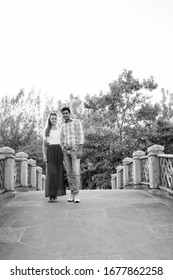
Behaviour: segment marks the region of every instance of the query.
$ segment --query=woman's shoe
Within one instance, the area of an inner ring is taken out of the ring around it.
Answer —
[[[53,202],[52,197],[50,197],[48,201],[49,202]]]

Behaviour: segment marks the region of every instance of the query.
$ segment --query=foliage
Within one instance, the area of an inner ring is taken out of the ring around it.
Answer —
[[[143,103],[145,104],[141,104],[141,106],[139,110],[137,110],[136,115],[137,121],[142,121],[146,126],[149,123],[155,122],[157,117],[161,111],[161,109],[160,105],[156,103],[157,104],[152,105],[151,103]]]
[[[161,118],[167,120],[165,121],[170,121],[173,117],[173,93],[168,93],[170,92],[163,89],[161,91],[162,95],[161,106]]]
[[[38,99],[32,105],[33,101],[29,95],[25,98],[24,92],[22,89],[17,96],[12,98],[6,97],[2,98],[0,105],[1,116],[0,123],[0,134],[2,138],[1,140],[4,146],[9,146],[18,151],[18,147],[24,144],[23,143],[27,144],[31,143],[31,140],[35,132],[38,131],[39,126],[39,122],[37,118],[36,109],[37,105]],[[35,105],[35,110],[31,109]]]
[[[97,133],[93,134],[90,133],[85,136],[84,152],[81,164],[82,174],[82,184],[84,188],[87,186],[92,189],[92,188],[103,187],[103,183],[107,182],[107,186],[109,186],[111,169],[114,167],[110,165],[110,147],[111,135],[103,134],[101,135]],[[88,169],[88,163],[92,163],[92,168]]]
[[[151,91],[157,88],[157,84],[154,81],[153,77],[151,77],[147,80],[145,80],[141,83],[133,77],[132,71],[124,70],[122,74],[118,76],[118,80],[113,82],[109,84],[110,90],[105,96],[101,91],[100,96],[94,96],[90,98],[87,96],[84,104],[86,108],[91,109],[94,111],[98,111],[100,118],[103,119],[102,124],[103,128],[107,127],[108,128],[119,136],[119,144],[122,141],[125,127],[134,125],[136,121],[136,117],[134,113],[141,105],[145,103],[148,98],[146,95],[142,94],[142,90],[146,90]]]
[[[148,147],[154,144],[159,144],[164,145],[166,153],[173,153],[173,95],[162,88],[162,98],[161,103],[151,104],[148,94],[157,88],[157,85],[152,77],[141,82],[137,79],[133,77],[132,71],[125,70],[119,75],[118,79],[109,84],[110,91],[106,93],[101,92],[97,95],[90,96],[86,95],[84,104],[79,96],[70,95],[68,100],[64,103],[60,100],[56,101],[52,98],[48,96],[42,97],[32,89],[28,94],[23,89],[14,97],[10,98],[6,96],[0,100],[0,136],[1,146],[8,146],[14,148],[16,152],[23,151],[28,153],[28,157],[36,160],[38,165],[42,167],[44,172],[46,167],[42,157],[42,132],[48,115],[52,110],[57,111],[59,124],[62,124],[61,108],[65,105],[69,105],[72,111],[72,117],[80,119],[83,124],[85,135],[85,143],[83,149],[83,156],[81,160],[81,168],[82,188],[87,188],[91,189],[100,188],[110,188],[110,175],[116,172],[116,167],[121,164],[124,157],[132,157],[133,152],[138,149],[146,152]]]
[[[151,132],[147,134],[148,139],[153,143],[164,146],[165,150],[164,152],[169,154],[173,154],[173,126],[172,122],[170,122],[161,118],[159,119],[158,119],[154,126],[151,126],[150,131]]]

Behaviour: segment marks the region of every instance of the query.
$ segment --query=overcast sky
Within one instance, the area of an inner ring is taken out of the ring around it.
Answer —
[[[108,92],[108,84],[115,80],[124,69],[132,70],[135,77],[141,80],[152,75],[159,85],[159,89],[163,87],[173,93],[173,75],[172,71],[173,63],[173,0],[168,0],[0,0],[0,96],[7,94],[16,94],[21,87],[28,91],[34,88],[42,93],[48,93],[62,100],[67,99],[70,93],[84,97],[86,93],[97,94],[101,91]]]

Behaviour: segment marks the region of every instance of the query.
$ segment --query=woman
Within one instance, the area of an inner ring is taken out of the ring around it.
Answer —
[[[57,124],[57,115],[55,112],[51,112],[48,117],[48,118],[44,132],[43,139],[43,157],[47,164],[46,165],[46,174],[45,193],[45,197],[49,197],[49,202],[52,202],[56,200],[57,196],[67,195],[66,194],[64,178],[63,156],[62,150],[60,144],[60,128]]]

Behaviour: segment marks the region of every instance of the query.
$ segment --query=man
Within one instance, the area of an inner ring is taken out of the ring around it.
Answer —
[[[71,193],[70,198],[69,196],[68,202],[72,202],[79,203],[80,201],[78,194],[79,194],[80,180],[80,159],[82,156],[82,147],[84,143],[84,137],[83,128],[81,123],[79,120],[71,118],[71,112],[69,107],[63,107],[61,111],[64,121],[66,121],[62,124],[61,131],[61,140],[63,151],[64,160],[65,168],[67,173],[68,183],[70,187]]]

